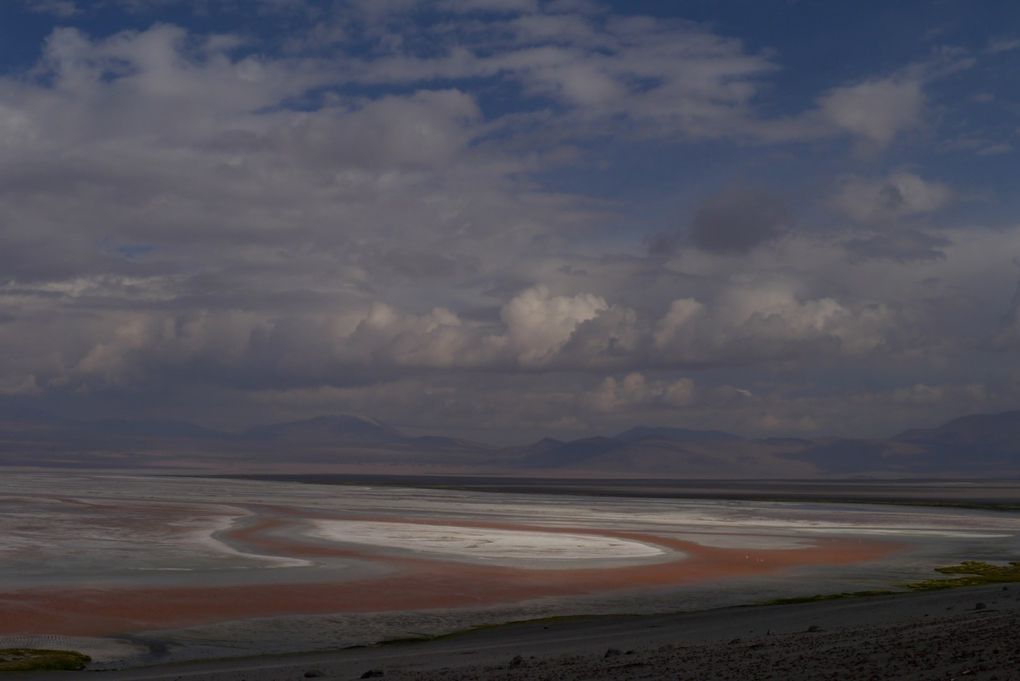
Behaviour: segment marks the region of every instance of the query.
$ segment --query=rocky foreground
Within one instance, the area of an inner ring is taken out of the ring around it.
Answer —
[[[889,679],[904,680],[967,679],[1004,680],[1020,679],[1020,617],[1015,613],[988,612],[980,617],[935,618],[914,624],[888,627],[869,626],[816,631],[700,645],[664,645],[650,650],[609,648],[601,655],[570,655],[543,659],[519,656],[502,665],[437,670],[428,672],[368,670],[366,674],[381,673],[388,679],[475,681],[490,679],[520,680],[545,679],[566,681],[640,679],[686,679],[731,681],[741,679],[774,679],[778,681],[857,679],[868,680]]]

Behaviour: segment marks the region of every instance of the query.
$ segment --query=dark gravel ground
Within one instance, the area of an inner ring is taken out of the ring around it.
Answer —
[[[481,681],[489,679],[524,680],[543,679],[562,681],[644,679],[679,679],[731,681],[741,679],[788,681],[809,680],[878,679],[917,680],[977,679],[1002,681],[1020,679],[1020,616],[986,611],[981,617],[945,618],[894,627],[865,627],[760,637],[756,639],[690,646],[666,645],[650,650],[608,650],[600,655],[572,655],[543,659],[518,657],[503,665],[442,669],[424,673],[395,671],[384,675],[386,679],[407,680]]]
[[[923,593],[634,617],[570,618],[492,627],[430,641],[352,649],[160,665],[115,671],[77,673],[90,681],[300,681],[310,678],[348,680],[367,678],[402,681],[552,680],[567,681],[653,679],[723,681],[761,680],[788,681],[901,679],[923,681],[947,681],[951,679],[1020,680],[1020,585],[975,587]],[[51,676],[44,673],[24,677],[37,681],[50,678],[68,679],[67,673]]]

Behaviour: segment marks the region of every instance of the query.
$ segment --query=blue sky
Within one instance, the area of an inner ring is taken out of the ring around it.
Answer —
[[[1020,125],[1020,9],[1008,2],[594,2],[587,0],[377,0],[373,2],[118,0],[25,0],[0,6],[0,178],[0,406],[29,404],[67,415],[181,418],[223,427],[336,412],[370,415],[419,432],[450,432],[495,442],[607,432],[637,423],[731,429],[742,433],[880,435],[970,412],[1016,408],[1020,394],[1020,301],[1014,299],[1020,253],[1015,184]]]

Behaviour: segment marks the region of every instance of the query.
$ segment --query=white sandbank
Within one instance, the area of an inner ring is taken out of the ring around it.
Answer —
[[[601,535],[466,527],[393,522],[341,520],[315,520],[309,534],[313,537],[333,541],[407,550],[417,553],[439,554],[446,558],[514,565],[524,562],[535,567],[557,567],[569,562],[574,567],[577,562],[640,561],[662,557],[669,554],[680,558],[679,553],[663,547],[637,541]]]

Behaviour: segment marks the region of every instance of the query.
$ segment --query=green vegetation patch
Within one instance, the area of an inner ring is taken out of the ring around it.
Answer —
[[[963,587],[1020,582],[1020,561],[1015,561],[1004,564],[997,564],[980,561],[965,561],[959,564],[934,568],[935,571],[944,575],[960,575],[947,579],[933,578],[905,584],[901,586],[911,591],[932,591]],[[753,604],[756,605],[785,605],[864,597],[902,594],[907,592],[886,590],[870,590],[781,598]]]
[[[1020,582],[1020,561],[1013,561],[1006,564],[995,564],[979,561],[965,561],[961,564],[934,568],[937,572],[947,575],[962,575],[948,579],[930,579],[906,584],[907,588],[917,591],[937,590],[960,587],[1003,583]]]
[[[586,620],[596,621],[604,619],[611,621],[616,621],[622,618],[631,618],[640,619],[648,616],[637,614],[614,614],[603,615],[595,614],[559,615],[545,617],[481,624],[458,630],[436,634],[421,634],[398,638],[386,639],[373,644],[377,646],[402,645],[407,644],[428,642],[447,639],[492,629],[500,629],[520,625],[537,625]],[[345,650],[369,647],[364,645],[355,645],[344,648]]]
[[[819,594],[806,596],[783,598],[776,599],[754,604],[757,605],[785,605],[806,603],[853,598],[889,595],[895,594],[900,592],[884,590],[868,590],[864,591],[845,592],[828,594]]]
[[[48,670],[74,671],[85,669],[91,659],[88,655],[73,651],[21,648],[0,649],[0,671],[25,671]]]

